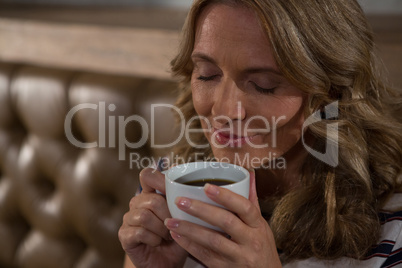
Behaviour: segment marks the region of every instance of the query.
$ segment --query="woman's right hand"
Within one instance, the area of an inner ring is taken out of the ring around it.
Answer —
[[[175,241],[171,239],[168,229],[164,226],[164,220],[171,217],[168,209],[166,200],[163,195],[156,193],[157,190],[165,195],[165,182],[164,175],[153,169],[148,168],[141,171],[140,176],[140,181],[142,188],[142,192],[138,195],[132,198],[130,202],[130,209],[124,216],[122,225],[119,231],[119,238],[123,248],[132,262],[137,268],[146,267],[182,267],[187,257],[187,252],[180,247]]]

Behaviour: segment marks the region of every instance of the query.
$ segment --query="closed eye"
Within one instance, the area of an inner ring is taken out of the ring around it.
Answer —
[[[252,82],[251,82],[256,90],[261,93],[266,94],[273,94],[275,91],[276,87],[268,88],[263,88],[257,85],[256,83]]]
[[[217,77],[219,75],[213,75],[211,76],[199,76],[197,79],[201,81],[210,81]]]

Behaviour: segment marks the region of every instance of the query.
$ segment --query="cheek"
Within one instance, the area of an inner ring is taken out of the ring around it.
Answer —
[[[208,116],[209,115],[211,110],[212,104],[211,98],[208,98],[208,97],[200,87],[197,82],[192,81],[191,85],[192,93],[192,97],[193,103],[195,110],[198,115]]]
[[[287,151],[297,143],[300,139],[302,135],[302,129],[305,118],[304,116],[303,101],[298,106],[294,106],[285,113],[286,118],[276,124],[276,132],[277,146],[279,150],[283,153]]]
[[[289,124],[294,125],[294,124],[298,125],[302,125],[304,121],[303,110],[303,97],[297,97],[295,98],[289,99],[278,104],[277,107],[272,107],[274,112],[270,115],[274,122],[273,123],[276,128],[280,128],[284,126]]]

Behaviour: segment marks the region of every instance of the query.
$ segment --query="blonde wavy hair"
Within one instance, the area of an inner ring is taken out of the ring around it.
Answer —
[[[172,73],[181,79],[181,92],[177,104],[188,120],[196,114],[192,101],[190,82],[193,66],[190,58],[194,45],[197,18],[206,6],[215,3],[231,5],[242,5],[255,11],[271,43],[277,64],[286,78],[309,96],[305,109],[305,119],[328,104],[338,101],[339,117],[330,121],[324,120],[309,126],[308,132],[316,139],[312,147],[319,152],[325,150],[325,141],[337,135],[339,147],[339,165],[334,168],[309,155],[303,164],[302,186],[275,200],[269,220],[278,247],[283,253],[283,261],[313,257],[331,259],[346,256],[361,259],[377,241],[380,225],[377,213],[382,206],[402,183],[398,177],[401,171],[402,157],[402,124],[395,119],[393,109],[401,100],[400,96],[385,84],[376,59],[372,33],[360,5],[354,0],[199,0],[194,2],[184,27],[180,52],[172,62]],[[189,160],[198,151],[186,143],[176,148],[176,153]],[[327,128],[327,123],[339,123],[338,133],[332,133]],[[191,138],[202,144],[208,143],[203,134]],[[193,122],[193,127],[201,128],[200,122]],[[211,149],[207,148],[202,153],[211,155]]]

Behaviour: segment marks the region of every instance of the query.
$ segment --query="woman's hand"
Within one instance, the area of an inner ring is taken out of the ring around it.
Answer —
[[[281,267],[281,265],[272,232],[266,221],[261,215],[256,193],[254,172],[250,172],[250,178],[251,182],[249,200],[226,189],[213,185],[206,185],[205,190],[208,197],[227,208],[227,210],[195,200],[180,197],[176,201],[177,206],[184,211],[222,229],[230,238],[222,234],[212,230],[186,221],[182,221],[175,219],[169,219],[165,220],[165,224],[170,231],[172,238],[183,248],[208,267]]]
[[[153,169],[143,169],[140,175],[140,182],[143,190],[140,194],[132,198],[130,202],[130,209],[124,216],[122,225],[119,231],[119,238],[123,248],[130,259],[137,268],[144,267],[182,267],[188,254],[170,237],[168,229],[164,225],[164,219],[171,217],[167,205],[166,200],[164,196],[155,192],[157,190],[165,194],[165,184],[164,175]]]

